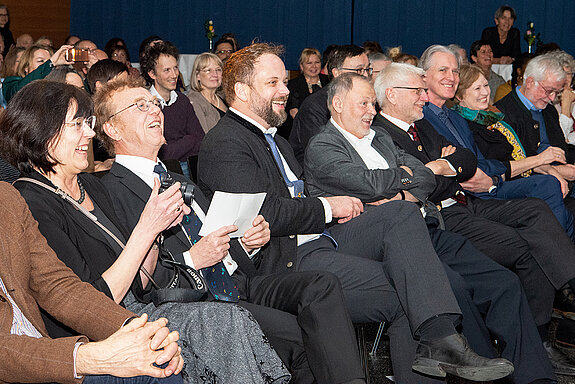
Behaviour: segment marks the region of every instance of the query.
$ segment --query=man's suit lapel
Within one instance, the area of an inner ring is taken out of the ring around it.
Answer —
[[[117,177],[118,181],[123,185],[142,201],[145,205],[149,199],[151,191],[150,187],[139,177],[127,168],[115,162],[110,171],[113,175]],[[173,227],[166,230],[166,231],[170,232],[180,240],[182,244],[189,245],[189,241],[178,225]],[[139,211],[138,216],[142,213]]]
[[[379,115],[376,117],[375,124],[376,130],[383,128],[389,133],[396,145],[398,147],[402,149],[407,153],[415,157],[425,164],[429,161],[429,156],[423,143],[418,144],[413,141],[407,132],[398,127],[383,116]]]

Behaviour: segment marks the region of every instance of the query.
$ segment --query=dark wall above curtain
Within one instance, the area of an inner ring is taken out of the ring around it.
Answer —
[[[400,0],[386,1],[382,0],[278,1],[262,0],[249,1],[223,0],[215,2],[187,0],[150,1],[116,0],[71,0],[71,12],[70,33],[94,40],[101,48],[111,37],[123,37],[127,42],[135,62],[139,44],[146,36],[156,34],[175,43],[182,53],[200,53],[209,49],[204,29],[204,20],[213,19],[217,36],[227,32],[234,32],[243,46],[255,39],[265,42],[282,43],[286,48],[286,67],[296,70],[299,54],[304,47],[316,47],[322,52],[328,44],[350,44],[352,33],[352,6],[354,43],[359,44],[366,40],[378,40],[383,47],[402,45],[403,51],[419,56],[426,47],[434,43],[457,43],[468,49],[472,41],[480,38],[482,29],[493,24],[493,12],[504,2],[489,0]],[[506,2],[515,8],[518,14],[515,25],[523,35],[527,21],[533,21],[544,42],[554,41],[570,53],[575,53],[575,2],[571,0],[516,0]],[[523,50],[527,49],[526,43],[522,41]]]

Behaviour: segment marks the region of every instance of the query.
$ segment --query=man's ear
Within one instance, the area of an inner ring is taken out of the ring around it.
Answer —
[[[393,88],[389,87],[391,88],[386,88],[385,92],[385,96],[389,102],[390,103],[394,105],[396,104],[396,94],[393,89]]]
[[[343,110],[343,100],[339,95],[335,95],[332,100],[332,106],[333,110],[339,114],[341,114]]]
[[[473,55],[471,55],[471,58],[473,63],[477,63],[477,56]]]
[[[250,90],[248,88],[250,87],[246,84],[241,82],[236,82],[234,85],[234,91],[237,98],[243,102],[247,102],[249,95]]]
[[[148,72],[149,77],[153,80],[157,80],[156,79],[155,71],[153,70],[149,71]]]
[[[333,68],[332,71],[333,78],[334,78],[338,77],[341,73],[341,71],[337,68]]]
[[[108,136],[114,141],[118,141],[122,138],[121,134],[117,128],[111,123],[108,121],[103,124],[102,128],[104,133]]]

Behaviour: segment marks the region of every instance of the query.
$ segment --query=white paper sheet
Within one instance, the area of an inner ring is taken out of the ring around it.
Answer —
[[[249,194],[231,193],[216,191],[214,195],[199,234],[201,236],[205,236],[223,226],[230,225],[234,225],[238,226],[238,230],[228,235],[233,238],[243,236],[243,234],[252,227],[252,223],[258,214],[265,198],[266,193]]]

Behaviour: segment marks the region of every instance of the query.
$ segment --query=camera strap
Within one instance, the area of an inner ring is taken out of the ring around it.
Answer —
[[[179,263],[173,260],[165,259],[162,260],[173,267],[176,275],[182,275],[187,279],[192,288],[175,288],[178,281],[178,276],[171,283],[168,288],[161,288],[154,280],[150,273],[142,266],[140,266],[140,271],[145,274],[156,289],[152,294],[152,300],[156,306],[168,302],[191,302],[203,299],[207,291],[207,287],[204,280],[200,274],[192,268],[184,264]],[[74,206],[79,211],[87,217],[107,234],[124,250],[125,244],[106,227],[98,221],[97,217],[90,212],[60,188],[54,188],[38,180],[26,177],[22,177],[13,182],[21,181],[30,182],[40,186],[54,193]],[[158,253],[161,254],[161,248]]]

